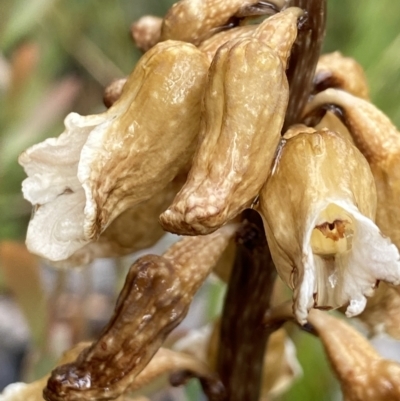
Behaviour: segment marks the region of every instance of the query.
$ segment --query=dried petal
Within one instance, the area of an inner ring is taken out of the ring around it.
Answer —
[[[160,348],[151,361],[135,379],[127,390],[128,393],[135,392],[150,384],[156,380],[160,383],[160,378],[174,371],[187,370],[194,373],[197,377],[213,378],[215,375],[205,363],[187,354],[181,353],[164,348]],[[43,392],[50,375],[47,375],[41,379],[29,384],[23,383],[14,383],[6,387],[0,397],[1,401],[43,401]],[[86,348],[91,344],[89,343],[79,343],[65,354],[58,363],[59,365],[71,362]],[[138,396],[133,397],[123,394],[115,400],[118,401],[150,401],[146,397]]]
[[[116,217],[126,210],[153,196],[164,188],[190,160],[194,152],[200,121],[200,104],[204,88],[208,67],[206,56],[192,45],[169,41],[155,46],[143,56],[125,85],[121,98],[106,113],[85,117],[72,112],[65,120],[66,130],[59,138],[51,138],[30,148],[21,155],[19,161],[29,176],[23,183],[24,196],[35,206],[35,213],[28,227],[27,244],[30,251],[53,261],[66,259],[89,241],[97,238]]]
[[[269,400],[269,397],[276,397],[288,390],[291,386],[302,374],[302,369],[297,359],[295,346],[284,329],[279,329],[271,334],[268,343],[264,359],[263,377],[262,386],[262,400]]]
[[[265,14],[271,13],[272,8],[265,1],[263,8],[263,3],[256,0],[181,0],[174,4],[168,12],[165,17],[162,25],[161,40],[166,40],[171,39],[189,42],[197,45],[221,30],[225,29],[231,25],[231,21],[235,18],[246,17],[250,15],[260,15],[265,7]]]
[[[369,90],[367,80],[364,72],[360,64],[350,57],[344,57],[339,51],[323,55],[319,58],[314,79],[314,91],[319,92],[330,87],[335,88],[342,89],[360,98],[367,100],[369,100]]]
[[[148,15],[149,16],[144,16],[134,23],[133,23],[131,27],[131,31],[132,37],[138,48],[144,52],[148,51],[151,48],[157,44],[160,39],[162,22],[163,22],[162,18],[154,16]]]
[[[53,371],[44,394],[47,401],[103,400],[115,398],[132,386],[136,378],[149,362],[171,330],[183,319],[186,314],[192,298],[211,270],[237,229],[237,225],[230,225],[209,236],[185,238],[175,244],[162,256],[147,255],[141,258],[130,269],[124,287],[119,296],[114,314],[99,340],[83,351],[74,363],[62,366]]]
[[[366,303],[366,296],[371,296],[377,280],[383,280],[396,285],[400,283],[400,260],[399,252],[389,239],[383,237],[373,221],[375,213],[376,197],[373,179],[367,162],[355,147],[335,133],[327,130],[322,130],[315,133],[301,133],[283,142],[268,180],[260,194],[259,210],[262,215],[273,260],[281,277],[294,291],[294,310],[297,320],[302,324],[306,323],[308,310],[312,307],[323,308],[336,308],[349,303],[346,314],[351,317],[362,312]]]
[[[314,310],[310,311],[309,320],[319,336],[327,354],[334,371],[340,382],[345,401],[375,401],[380,400],[395,401],[400,399],[400,365],[395,362],[383,359],[378,354],[364,337],[343,320],[338,319],[324,312]]]
[[[400,133],[387,116],[370,103],[340,90],[329,89],[316,96],[308,106],[307,111],[316,109],[326,104],[334,104],[342,109],[345,123],[349,129],[356,145],[367,159],[370,165],[377,189],[378,203],[376,221],[383,234],[390,237],[400,250],[400,208],[399,204],[400,194]]]
[[[207,364],[197,358],[182,352],[178,352],[164,348],[160,348],[149,363],[140,373],[135,379],[128,389],[129,392],[138,390],[156,380],[159,381],[161,377],[170,373],[183,370],[190,372],[198,377],[206,378],[214,378],[216,375]]]
[[[229,44],[223,46],[218,52],[211,67],[205,95],[199,144],[188,179],[170,207],[160,218],[161,223],[166,230],[188,235],[205,234],[213,231],[234,217],[252,203],[266,179],[278,144],[288,99],[288,86],[286,77],[281,61],[273,50],[256,39],[244,39],[238,41],[233,47]]]

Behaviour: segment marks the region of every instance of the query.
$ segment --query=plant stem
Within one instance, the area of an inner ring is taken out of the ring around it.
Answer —
[[[287,75],[289,81],[290,95],[283,132],[292,124],[300,122],[302,112],[311,92],[313,83],[313,79],[317,63],[321,52],[326,26],[326,0],[291,0],[287,6],[296,6],[306,11],[305,17],[300,21],[298,35],[297,39],[292,49]]]
[[[226,390],[225,401],[258,401],[260,397],[263,363],[265,350],[270,334],[277,329],[279,325],[269,325],[265,328],[262,324],[265,311],[269,309],[271,296],[276,274],[266,239],[261,218],[253,211],[249,210],[243,213],[248,222],[239,234],[236,258],[230,280],[222,317],[217,370]],[[326,15],[326,0],[291,0],[288,5],[302,8],[306,13],[304,18],[299,23],[298,37],[293,48],[287,73],[290,89],[290,97],[283,131],[296,122],[300,122],[302,111],[312,90],[313,78],[325,35]]]
[[[271,295],[276,273],[265,237],[262,221],[256,212],[248,210],[245,214],[247,221],[238,235],[238,245],[236,259],[230,280],[222,318],[218,362],[218,372],[226,390],[226,401],[258,401],[260,394],[262,371],[265,349],[269,336],[277,328],[273,327],[266,329],[262,326],[263,317],[270,304]]]

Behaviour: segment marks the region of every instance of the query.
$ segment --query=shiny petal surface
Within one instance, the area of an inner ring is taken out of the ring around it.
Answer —
[[[278,144],[288,99],[288,85],[285,73],[280,59],[273,50],[256,39],[244,39],[239,41],[232,47],[229,42],[219,50],[211,66],[208,84],[206,88],[199,144],[188,179],[170,207],[160,217],[161,223],[166,230],[187,235],[206,234],[215,230],[234,217],[253,202],[266,179]]]
[[[57,138],[52,138],[25,151],[18,160],[29,176],[23,183],[24,196],[35,206],[35,213],[28,229],[27,244],[30,251],[53,261],[65,260],[89,241],[97,238],[116,217],[126,210],[150,198],[164,188],[188,162],[194,153],[200,122],[200,105],[208,68],[206,56],[192,45],[170,41],[158,44],[144,55],[126,82],[120,99],[106,112],[99,115],[84,117],[72,113],[65,120],[66,131]]]

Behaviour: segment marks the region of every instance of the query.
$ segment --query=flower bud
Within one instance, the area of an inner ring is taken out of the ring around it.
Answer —
[[[297,24],[298,18],[304,13],[300,8],[290,7],[285,10],[278,13],[266,19],[260,25],[248,25],[242,26],[218,33],[199,45],[200,49],[205,52],[211,61],[218,49],[228,41],[236,39],[242,39],[252,37],[258,39],[272,48],[280,57],[285,69],[291,50],[293,44],[297,36]]]
[[[144,16],[137,21],[132,24],[131,29],[132,38],[139,49],[145,52],[157,44],[160,39],[162,22],[163,21],[161,18],[149,15],[148,16]]]
[[[303,324],[307,321],[307,313],[310,308],[336,308],[349,303],[346,314],[351,317],[362,312],[366,303],[366,296],[372,295],[377,279],[398,285],[400,281],[400,254],[388,238],[383,237],[374,222],[376,203],[376,196],[373,178],[366,160],[352,144],[335,133],[327,130],[322,130],[314,133],[300,133],[284,141],[276,157],[270,177],[260,193],[259,211],[262,215],[273,260],[281,277],[294,291],[294,312],[298,321]]]
[[[368,341],[352,327],[343,320],[338,319],[323,311],[311,310],[309,317],[309,321],[319,336],[329,360],[336,375],[340,382],[343,393],[344,401],[375,401],[379,400],[394,401],[400,399],[400,365],[395,362],[383,359],[372,347]]]
[[[180,0],[172,6],[166,15],[163,21],[161,35],[161,40],[168,40],[170,39],[188,42],[198,45],[205,40],[221,30],[228,28],[233,20],[251,15],[258,15],[263,14],[263,3],[256,0]],[[265,3],[266,8],[265,13],[271,13],[271,7],[268,7],[268,3]],[[246,11],[250,11],[250,15]]]
[[[319,59],[316,69],[314,80],[314,88],[315,92],[319,92],[330,87],[344,90],[360,98],[367,100],[369,100],[369,90],[367,80],[364,72],[360,64],[350,57],[345,57],[339,52],[338,51],[323,55]]]
[[[161,223],[166,230],[180,234],[193,235],[210,233],[230,220],[243,210],[250,206],[267,178],[276,148],[279,142],[288,99],[288,85],[284,69],[280,59],[273,50],[255,38],[238,40],[234,46],[229,43],[220,48],[211,66],[205,94],[199,143],[187,181],[168,210],[160,216]]]

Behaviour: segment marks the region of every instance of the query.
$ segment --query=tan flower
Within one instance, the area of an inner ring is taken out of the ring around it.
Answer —
[[[161,223],[166,230],[186,235],[205,234],[213,231],[234,217],[244,209],[250,206],[266,179],[279,140],[288,98],[288,86],[285,72],[279,57],[270,47],[253,38],[239,40],[233,45],[229,43],[220,48],[210,68],[210,77],[206,88],[199,144],[188,179],[170,207],[160,217]]]
[[[345,57],[339,52],[337,51],[332,53],[326,54],[321,56],[318,62],[315,74],[314,81],[315,90],[319,92],[330,87],[344,90],[358,97],[369,100],[369,90],[367,80],[364,72],[360,64],[350,57]]]
[[[121,98],[105,113],[84,117],[72,112],[65,120],[65,131],[59,138],[51,138],[30,148],[21,155],[19,161],[29,176],[23,183],[24,196],[35,206],[35,212],[28,228],[27,245],[30,251],[53,261],[66,259],[91,240],[97,239],[110,223],[123,212],[158,193],[186,166],[194,152],[200,121],[200,107],[208,66],[206,56],[192,45],[169,41],[154,47],[142,57],[125,85]]]
[[[294,309],[297,320],[303,324],[307,321],[307,311],[312,307],[325,308],[336,308],[349,303],[346,314],[351,317],[362,312],[366,303],[366,297],[371,295],[378,279],[395,284],[400,284],[400,254],[388,238],[383,237],[374,222],[376,196],[373,179],[367,161],[353,145],[333,132],[324,130],[313,133],[300,133],[282,142],[270,177],[260,194],[259,210],[263,217],[269,245],[274,262],[281,277],[294,291]]]
[[[383,359],[372,347],[364,337],[343,320],[338,319],[324,312],[313,310],[309,316],[309,320],[320,338],[334,371],[340,382],[344,397],[344,401],[396,401],[400,399],[400,365],[395,362]]]

